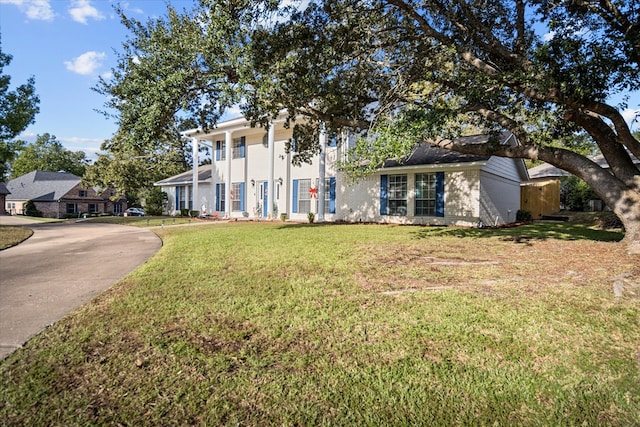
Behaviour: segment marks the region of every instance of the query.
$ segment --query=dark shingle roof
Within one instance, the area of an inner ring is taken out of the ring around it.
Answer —
[[[7,187],[11,194],[7,196],[7,200],[23,200],[46,201],[53,201],[58,200],[80,183],[81,178],[71,173],[61,172],[33,171],[8,182]]]
[[[182,185],[188,183],[192,183],[193,179],[193,174],[191,170],[179,174],[154,183],[155,186]],[[201,165],[198,169],[198,181],[202,182],[211,181],[211,165]]]
[[[389,160],[385,162],[384,167],[414,166],[417,165],[440,164],[466,163],[489,160],[490,156],[484,156],[465,154],[437,147],[427,143],[423,143],[414,149],[414,150],[407,158],[400,161],[394,160]],[[477,144],[489,142],[489,135],[475,135],[458,138],[455,140],[467,143],[475,143]],[[501,144],[506,144],[511,135],[508,131],[501,134]]]
[[[0,182],[0,194],[4,194],[5,195],[10,194],[10,192],[7,188],[5,183],[4,182]]]

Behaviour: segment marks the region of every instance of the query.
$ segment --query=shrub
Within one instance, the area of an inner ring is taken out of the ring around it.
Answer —
[[[563,180],[561,187],[561,205],[573,211],[585,211],[589,205],[589,201],[593,199],[598,199],[598,197],[588,185],[582,180],[574,176],[572,176]]]
[[[308,218],[309,223],[314,223],[315,218],[315,214],[313,212],[309,212],[307,216]]]
[[[519,222],[531,222],[533,218],[532,219],[532,214],[530,211],[526,210],[518,210],[516,214],[516,221]]]
[[[30,200],[25,203],[24,210],[24,214],[27,216],[38,217],[42,217],[43,215],[44,214],[35,207],[35,203],[31,200]]]

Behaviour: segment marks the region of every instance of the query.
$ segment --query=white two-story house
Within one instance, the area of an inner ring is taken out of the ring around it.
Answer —
[[[155,183],[169,196],[168,214],[179,214],[181,209],[195,210],[221,218],[280,218],[283,213],[292,221],[307,221],[309,212],[314,213],[316,221],[377,222],[389,223],[475,226],[479,224],[498,225],[515,221],[515,215],[520,205],[520,182],[527,179],[527,172],[522,160],[496,157],[464,155],[423,144],[402,162],[389,161],[375,173],[360,181],[349,180],[339,169],[339,161],[344,159],[352,139],[348,135],[320,134],[320,152],[313,157],[311,164],[292,165],[292,153],[286,153],[286,144],[292,137],[292,130],[284,127],[284,120],[274,121],[268,129],[253,127],[243,118],[222,122],[212,131],[189,130],[183,134],[192,140],[195,164],[199,164],[199,148],[203,144],[211,148],[212,156],[211,163]],[[506,144],[516,143],[514,136],[504,133],[502,142]],[[465,137],[470,141],[486,141],[486,136]]]

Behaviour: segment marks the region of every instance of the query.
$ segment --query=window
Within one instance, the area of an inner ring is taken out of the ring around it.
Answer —
[[[113,213],[116,214],[121,214],[123,211],[122,207],[122,203],[117,202],[119,203],[113,203]]]
[[[311,206],[311,196],[310,192],[311,186],[311,179],[304,179],[302,180],[293,180],[293,213],[309,213]]]
[[[387,215],[407,215],[407,175],[388,175],[388,183],[387,192],[388,198]]]
[[[327,136],[327,146],[330,147],[337,147],[339,138],[339,136],[338,132],[334,131],[330,131]]]
[[[415,216],[435,216],[436,212],[436,175],[432,173],[428,173],[426,174],[416,174],[415,179]]]
[[[324,213],[335,213],[336,188],[336,177],[325,178],[324,201]]]
[[[232,186],[231,195],[232,211],[245,211],[244,204],[244,183],[233,183]]]
[[[222,161],[226,160],[226,142],[224,141],[216,141],[216,153],[215,158],[216,156],[216,161]]]
[[[244,158],[245,156],[245,137],[239,137],[241,138],[236,138],[233,140],[232,153],[232,158],[235,159],[240,158]]]
[[[78,212],[77,208],[77,204],[71,203],[67,203],[66,206],[66,213],[69,214],[73,214]]]
[[[216,211],[219,211],[224,212],[225,210],[225,183],[218,183],[216,184],[215,207]]]
[[[88,194],[87,190],[80,190],[79,193],[79,197],[87,197]]]
[[[88,212],[91,213],[95,213],[99,212],[98,204],[91,203],[89,204],[88,205]]]

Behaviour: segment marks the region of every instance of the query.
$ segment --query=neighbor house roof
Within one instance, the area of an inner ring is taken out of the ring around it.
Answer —
[[[190,170],[154,183],[155,186],[187,185],[193,183],[193,174],[192,170]],[[211,181],[211,165],[201,165],[198,169],[198,181],[199,183]]]
[[[547,163],[542,164],[529,169],[529,176],[531,180],[536,180],[565,177],[573,175],[571,173],[556,167]],[[606,160],[602,154],[600,154],[589,158],[601,167],[606,168],[610,168]],[[639,165],[640,170],[640,160],[634,156],[630,154],[632,160],[634,164]]]
[[[71,173],[61,172],[33,171],[29,173],[12,180],[7,183],[7,187],[11,194],[7,196],[7,200],[57,201],[61,198],[77,185],[81,182],[81,178]]]
[[[11,193],[7,188],[5,183],[4,182],[0,182],[0,195],[6,195]]]

